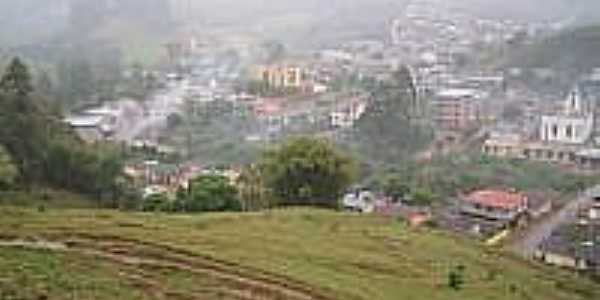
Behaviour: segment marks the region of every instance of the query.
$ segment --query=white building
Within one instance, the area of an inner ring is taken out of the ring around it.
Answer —
[[[80,138],[87,142],[94,142],[102,140],[106,138],[106,136],[110,134],[111,130],[107,124],[107,120],[105,116],[95,115],[79,115],[77,116],[70,116],[64,119],[64,122],[76,132]]]
[[[541,140],[545,142],[551,142],[569,144],[584,144],[591,138],[594,126],[594,117],[591,106],[589,103],[583,101],[577,88],[569,96],[565,103],[565,110],[563,114],[551,115],[542,116],[541,122],[540,133]]]
[[[330,125],[334,128],[348,128],[353,126],[363,115],[366,112],[367,104],[363,102],[352,102],[347,106],[341,109],[331,112],[329,116],[330,120]]]

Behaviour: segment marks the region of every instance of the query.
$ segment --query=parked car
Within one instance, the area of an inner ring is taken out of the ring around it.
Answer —
[[[375,209],[375,196],[372,192],[368,191],[362,191],[358,190],[349,192],[344,196],[343,201],[343,206],[345,211],[357,212],[364,213],[373,213]]]

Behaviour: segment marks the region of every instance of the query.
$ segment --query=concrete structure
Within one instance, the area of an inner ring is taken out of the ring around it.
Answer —
[[[529,142],[525,142],[517,140],[495,139],[489,139],[484,142],[482,151],[485,155],[502,158],[517,159],[524,159],[536,161],[570,164],[574,164],[578,162],[576,159],[576,154],[579,149],[579,147],[568,145],[553,145],[545,143]]]
[[[480,217],[492,220],[509,221],[515,221],[520,215],[528,210],[528,199],[526,196],[519,193],[499,190],[480,190],[472,193],[462,198],[461,209],[463,213]]]
[[[307,72],[303,68],[291,66],[266,66],[259,69],[260,78],[263,82],[267,83],[270,88],[301,88],[308,84]]]
[[[106,139],[111,136],[119,125],[119,119],[123,116],[124,112],[121,110],[102,106],[104,107],[90,108],[80,113],[71,115],[65,118],[63,121],[65,123],[78,133],[82,139],[88,142],[94,142]]]
[[[583,100],[578,88],[575,88],[569,95],[564,104],[564,112],[560,114],[542,116],[540,131],[540,139],[545,142],[572,144],[584,144],[590,139],[594,128],[594,117],[590,103]]]
[[[345,107],[337,110],[330,113],[329,117],[330,119],[330,123],[333,128],[346,128],[354,126],[355,122],[359,120],[366,111],[367,104],[364,102],[357,101],[351,103]]]
[[[479,119],[480,96],[476,90],[466,89],[449,89],[440,92],[435,96],[431,104],[434,122],[438,130],[447,131],[458,131],[466,129],[476,124]]]
[[[574,157],[577,163],[581,168],[595,170],[600,169],[600,149],[583,149],[575,153]]]
[[[524,158],[523,149],[523,140],[521,136],[517,133],[502,133],[492,132],[489,139],[485,141],[482,149],[484,154],[491,156],[502,158]]]
[[[593,130],[594,122],[593,114],[585,116],[543,116],[542,118],[540,131],[541,140],[547,142],[552,142],[572,144],[583,144],[590,139]]]
[[[556,231],[547,239],[542,244],[535,254],[536,258],[548,264],[565,268],[573,269],[597,275],[600,274],[600,243],[597,238],[597,233],[600,232],[600,223],[596,220],[582,219],[576,224],[571,224],[560,228]]]
[[[84,115],[78,115],[76,116],[71,116],[64,119],[64,122],[78,134],[80,138],[87,142],[95,142],[100,141],[106,138],[110,133],[110,129],[106,126],[107,122],[106,117],[102,116]]]

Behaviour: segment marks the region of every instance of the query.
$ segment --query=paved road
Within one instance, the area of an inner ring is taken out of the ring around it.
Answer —
[[[517,254],[525,258],[532,258],[539,245],[546,239],[550,237],[553,232],[562,225],[575,220],[578,212],[579,208],[588,205],[593,201],[591,196],[596,190],[600,189],[600,187],[595,187],[580,194],[577,198],[566,205],[560,210],[539,223],[533,225],[524,232],[523,236],[518,238],[511,246],[511,250]]]

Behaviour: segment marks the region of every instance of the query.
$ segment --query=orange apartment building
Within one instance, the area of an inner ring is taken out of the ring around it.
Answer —
[[[469,128],[479,121],[480,107],[480,98],[477,91],[469,89],[448,89],[440,92],[435,96],[431,103],[433,121],[436,128],[441,131],[461,131]]]

